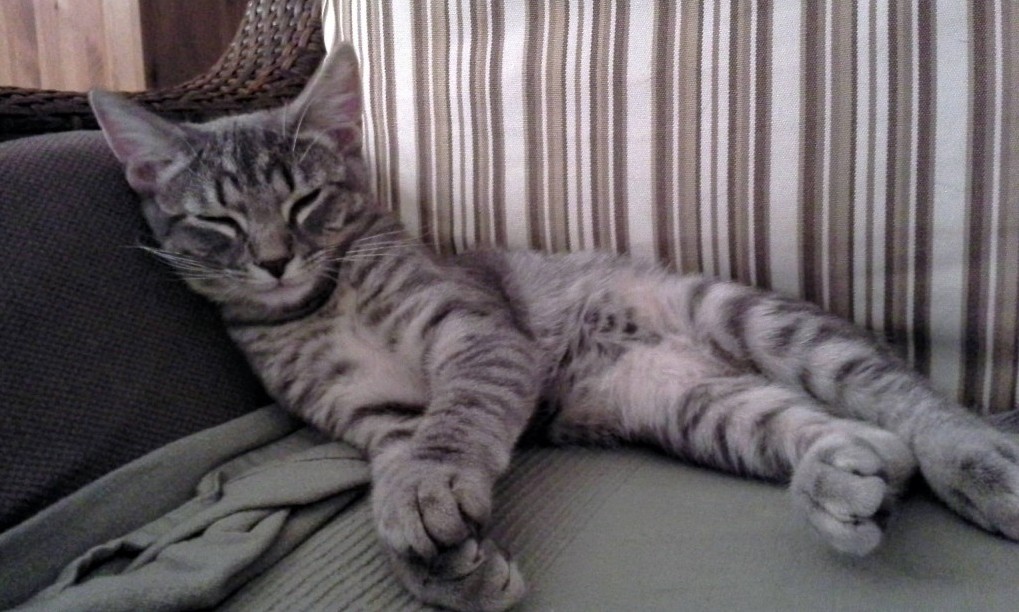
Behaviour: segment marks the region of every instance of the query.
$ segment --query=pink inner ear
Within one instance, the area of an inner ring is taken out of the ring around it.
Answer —
[[[120,160],[127,162],[137,159],[147,151],[145,145],[141,140],[143,136],[112,120],[105,129],[108,136],[111,147]]]
[[[334,128],[328,131],[329,136],[333,141],[338,150],[344,153],[353,153],[360,149],[361,143],[361,130],[355,125],[350,124]]]
[[[356,121],[360,119],[361,109],[361,105],[359,97],[355,95],[347,97],[347,99],[340,103],[339,110],[344,116],[349,117],[352,121]]]
[[[129,162],[126,167],[126,173],[129,184],[138,192],[144,194],[152,193],[156,188],[159,173],[167,164],[150,161],[143,162]]]

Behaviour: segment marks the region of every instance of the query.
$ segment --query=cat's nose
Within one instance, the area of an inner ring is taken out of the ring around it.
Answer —
[[[284,275],[286,267],[291,259],[290,256],[257,262],[259,266],[271,274],[274,278],[280,278]]]

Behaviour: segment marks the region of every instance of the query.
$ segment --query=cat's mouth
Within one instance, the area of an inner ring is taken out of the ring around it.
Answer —
[[[296,305],[303,301],[314,291],[316,284],[313,278],[300,281],[279,281],[274,284],[256,287],[252,297],[269,307],[284,307]]]
[[[245,300],[224,303],[224,317],[227,323],[232,326],[281,324],[300,319],[315,312],[327,303],[336,287],[336,279],[334,273],[309,277],[304,281],[282,280],[272,285],[260,283],[258,287],[249,287]]]

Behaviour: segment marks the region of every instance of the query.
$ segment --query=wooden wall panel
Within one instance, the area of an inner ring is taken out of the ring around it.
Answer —
[[[83,91],[95,87],[126,91],[173,85],[199,74],[215,62],[233,37],[247,4],[246,0],[0,0],[0,85]]]
[[[195,76],[214,64],[235,34],[248,0],[138,0],[140,7],[140,16],[144,46],[146,80],[152,87],[163,87],[177,84]]]
[[[102,19],[102,0],[53,0],[46,2],[37,2],[35,6],[36,32],[40,71],[41,86],[45,88],[57,88],[75,90],[85,90],[104,81],[104,60],[102,52],[105,35]]]
[[[41,87],[35,28],[34,0],[0,0],[0,85],[16,84],[27,87]]]
[[[143,60],[143,51],[142,32],[140,26],[140,12],[137,0],[104,0],[103,25],[106,34],[105,38],[104,57],[106,68],[104,87],[115,90],[126,91],[146,89],[149,85],[146,79]]]

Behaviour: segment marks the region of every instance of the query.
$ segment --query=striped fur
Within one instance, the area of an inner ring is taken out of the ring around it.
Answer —
[[[92,97],[98,117],[133,186],[139,191],[162,257],[178,268],[191,287],[220,305],[229,330],[277,401],[321,429],[362,449],[372,460],[375,522],[398,575],[423,600],[462,610],[503,610],[523,596],[523,579],[504,553],[485,534],[493,483],[507,468],[514,446],[527,429],[553,442],[648,443],[676,456],[744,475],[790,482],[794,505],[836,550],[863,555],[879,544],[889,509],[917,467],[948,506],[985,528],[1019,540],[1019,445],[931,390],[898,356],[846,321],[807,303],[705,277],[669,275],[662,267],[606,253],[541,254],[528,251],[483,250],[442,258],[408,235],[398,221],[367,196],[359,154],[360,83],[353,49],[346,45],[333,54],[305,92],[289,107],[192,126],[172,126],[106,93]]]

